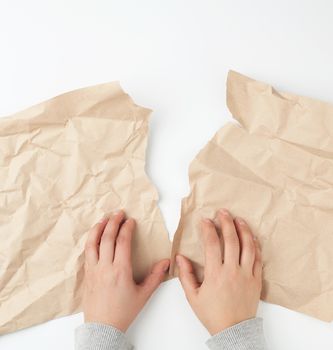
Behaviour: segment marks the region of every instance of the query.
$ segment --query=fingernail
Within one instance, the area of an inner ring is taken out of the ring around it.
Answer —
[[[257,240],[257,238],[254,234],[253,236],[253,239],[256,240]]]
[[[212,221],[208,218],[202,218],[202,221],[206,223],[212,223]]]
[[[245,224],[245,222],[242,218],[238,217],[237,216],[235,220],[240,224],[243,225]]]
[[[99,223],[103,223],[108,217],[104,215],[99,221]]]
[[[179,267],[181,264],[181,259],[179,255],[177,255],[176,258],[176,262]]]
[[[122,212],[122,210],[116,210],[113,212],[113,216],[116,216]]]
[[[229,215],[229,213],[227,209],[223,208],[218,211],[223,215]]]

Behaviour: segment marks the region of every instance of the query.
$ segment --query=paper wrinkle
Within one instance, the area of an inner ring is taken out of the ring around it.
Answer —
[[[230,70],[227,83],[227,105],[233,116],[241,125],[230,123],[221,128],[191,163],[189,170],[190,195],[182,200],[181,218],[173,241],[171,274],[178,274],[174,259],[177,253],[186,255],[193,261],[196,274],[202,281],[204,259],[202,245],[198,244],[201,238],[199,222],[202,217],[208,217],[214,220],[217,208],[227,207],[234,216],[244,217],[261,243],[264,265],[262,299],[328,321],[333,320],[333,220],[333,106],[323,102],[278,91],[264,83],[254,80]]]
[[[1,208],[0,217],[0,325],[0,334],[7,333],[81,310],[81,302],[83,271],[83,251],[89,228],[105,214],[121,208],[125,209],[127,215],[135,218],[137,222],[132,254],[135,280],[141,281],[157,260],[170,257],[170,243],[165,225],[157,204],[158,194],[145,173],[145,155],[148,133],[148,121],[151,110],[134,104],[132,100],[121,88],[118,82],[84,88],[61,95],[9,117],[0,119],[0,201]]]

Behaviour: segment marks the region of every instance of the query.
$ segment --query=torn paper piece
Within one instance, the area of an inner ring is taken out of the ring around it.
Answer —
[[[175,270],[174,259],[177,252],[183,254],[192,260],[199,279],[203,278],[203,254],[198,223],[203,216],[213,219],[218,208],[227,207],[233,215],[244,217],[261,243],[264,263],[262,299],[327,321],[333,320],[333,195],[333,106],[326,103],[299,96],[278,92],[268,85],[248,78],[235,72],[230,72],[228,78],[227,103],[232,114],[242,125],[230,123],[220,129],[213,138],[191,163],[189,171],[191,194],[182,201],[181,218],[173,243],[171,274]]]

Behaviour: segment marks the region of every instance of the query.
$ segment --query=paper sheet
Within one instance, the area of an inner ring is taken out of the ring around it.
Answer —
[[[133,248],[134,273],[136,280],[140,280],[157,260],[170,256],[170,244],[162,216],[157,206],[158,194],[144,172],[149,115],[151,111],[134,104],[130,97],[122,91],[118,83],[110,83],[78,90],[62,95],[7,118],[0,119],[0,328],[0,334],[7,333],[58,317],[80,311],[83,270],[83,250],[89,228],[105,214],[124,207],[129,216],[134,217],[137,222]]]
[[[333,105],[311,99],[277,91],[269,85],[254,80],[232,71],[228,74],[227,91],[227,104],[233,116],[240,124],[230,123],[220,129],[190,165],[189,173],[191,194],[182,200],[181,219],[173,241],[173,258],[178,251],[193,260],[197,275],[203,280],[203,253],[200,240],[199,220],[203,217],[215,218],[215,213],[218,208],[227,207],[233,215],[244,217],[260,240],[264,262],[262,299],[328,321],[333,320],[333,118]],[[172,270],[176,267],[173,261]]]

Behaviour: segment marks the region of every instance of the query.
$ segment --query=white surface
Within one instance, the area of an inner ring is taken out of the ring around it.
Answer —
[[[194,1],[170,0],[166,1],[54,0],[0,0],[0,115],[7,115],[68,90],[108,81],[119,80],[126,91],[130,93],[137,103],[153,109],[148,155],[147,171],[158,188],[161,198],[160,205],[172,236],[178,222],[181,198],[188,193],[188,165],[199,150],[230,117],[225,104],[225,83],[228,69],[233,69],[272,84],[277,88],[333,102],[333,80],[332,49],[333,25],[332,17],[333,5],[332,1],[257,1]],[[208,338],[208,334],[192,314],[176,279],[163,285],[128,332],[137,349],[205,349],[204,341]],[[317,349],[328,350],[333,348],[333,326],[277,306],[260,303],[259,314],[264,316],[266,336],[271,350]],[[56,320],[0,338],[0,350],[33,349],[37,350],[74,349],[73,331],[82,321],[82,314]]]

